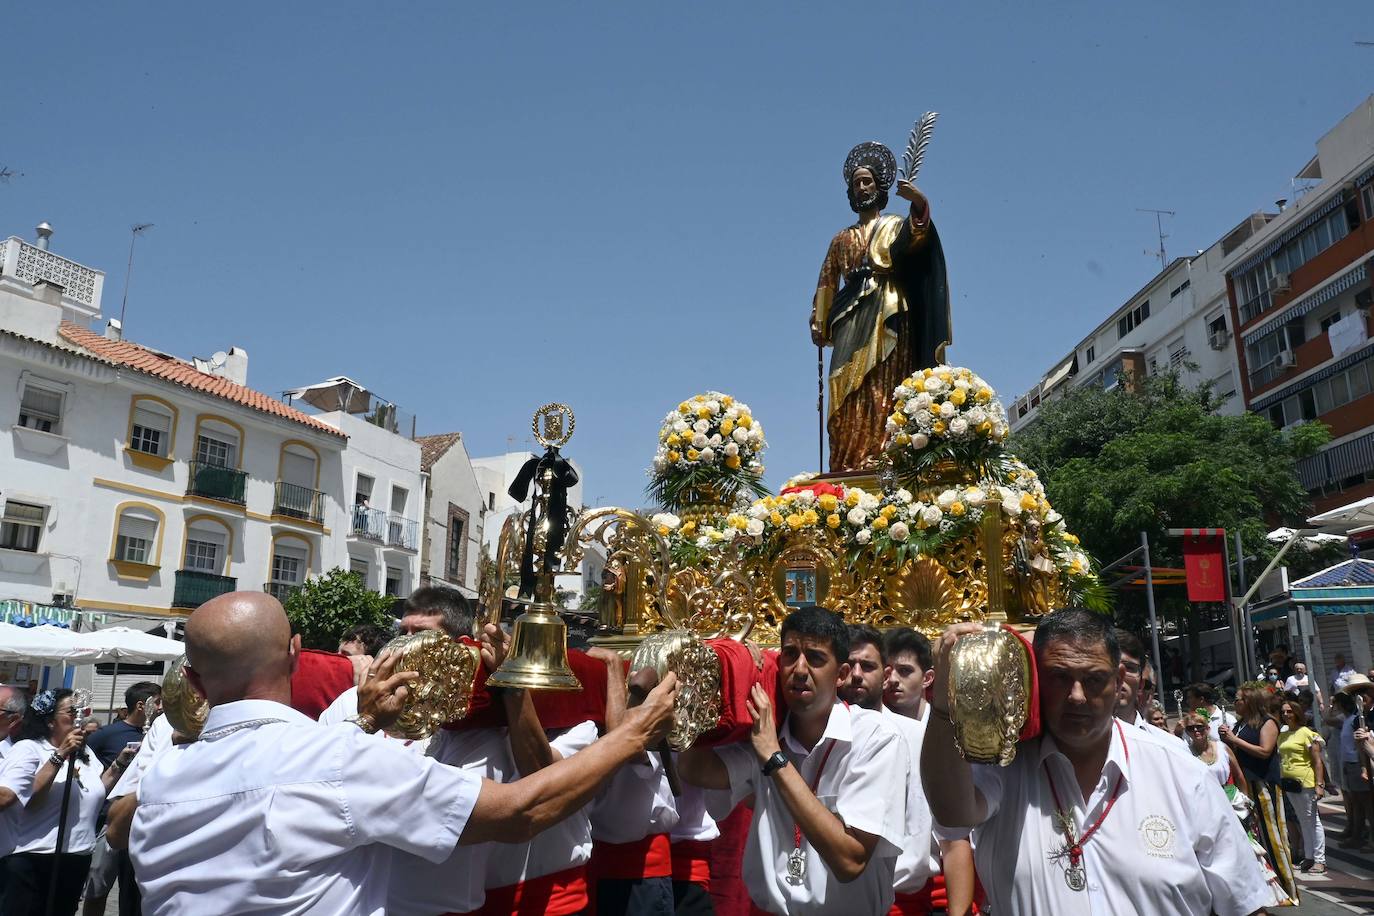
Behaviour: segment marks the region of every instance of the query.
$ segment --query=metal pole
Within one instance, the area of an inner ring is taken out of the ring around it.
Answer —
[[[75,780],[75,766],[77,754],[85,751],[77,751],[67,758],[66,777],[63,788],[57,834],[45,908],[45,916],[54,916],[56,909],[56,900],[61,860],[67,836],[67,822],[70,805],[72,785]]]
[[[1232,628],[1233,651],[1237,685],[1250,679],[1249,641],[1245,631],[1245,619],[1241,611],[1242,601],[1234,599],[1231,585],[1229,547],[1229,540],[1223,536],[1225,601],[1228,612],[1228,620]]]
[[[1160,681],[1158,685],[1159,695],[1163,695],[1164,688],[1163,683],[1164,667],[1160,651],[1156,610],[1153,592],[1153,581],[1149,542],[1147,532],[1143,530],[1140,533],[1145,573],[1146,594],[1150,625],[1153,660],[1155,664],[1156,676]]]
[[[119,661],[117,656],[114,661],[114,665],[113,674],[111,682],[109,708],[109,719],[107,724],[113,723],[114,719],[116,686],[118,673]]]
[[[818,413],[818,472],[823,472],[825,468],[824,452],[825,430],[824,401],[824,371],[823,346],[817,345],[817,367],[818,373],[817,377],[818,393],[817,407]]]

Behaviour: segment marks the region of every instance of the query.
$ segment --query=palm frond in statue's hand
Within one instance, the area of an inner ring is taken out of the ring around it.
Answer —
[[[925,112],[914,124],[903,156],[900,174],[901,179],[908,183],[914,183],[917,174],[921,168],[926,150],[931,140],[938,112]]]

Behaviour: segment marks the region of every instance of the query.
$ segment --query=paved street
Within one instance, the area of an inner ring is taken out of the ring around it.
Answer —
[[[1343,829],[1345,821],[1339,800],[1322,803],[1322,820],[1328,834],[1327,853],[1328,874],[1321,876],[1298,875],[1302,891],[1302,906],[1287,912],[1327,916],[1343,916],[1350,913],[1374,913],[1374,854],[1342,848],[1333,836]]]

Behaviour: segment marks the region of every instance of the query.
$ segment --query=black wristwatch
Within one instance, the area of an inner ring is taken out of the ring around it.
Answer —
[[[790,764],[789,760],[783,752],[779,751],[769,757],[762,766],[762,772],[764,776],[770,777],[775,773]]]

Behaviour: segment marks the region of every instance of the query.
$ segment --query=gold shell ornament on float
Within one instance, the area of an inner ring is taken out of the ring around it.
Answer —
[[[162,681],[162,702],[163,714],[176,732],[189,739],[198,738],[208,716],[209,706],[205,699],[193,690],[184,673],[186,658],[183,654],[171,663]]]
[[[965,759],[972,763],[1009,765],[1015,757],[1018,737],[1027,720],[1031,686],[1030,660],[1023,642],[1014,634],[991,622],[985,624],[982,632],[962,637],[951,650],[949,662],[948,702],[958,748]]]
[[[464,718],[468,712],[480,656],[477,648],[458,641],[439,631],[427,630],[392,639],[381,651],[400,653],[394,671],[398,672],[415,671],[421,676],[408,686],[408,695],[403,712],[388,732],[410,740],[422,740],[431,736],[444,724]]]
[[[667,738],[668,747],[676,751],[686,750],[703,734],[716,727],[720,719],[722,703],[721,668],[719,659],[715,652],[693,633],[685,630],[666,630],[647,635],[636,649],[630,665],[630,672],[652,667],[661,679],[671,670],[679,679],[679,691],[674,705],[673,726]]]

